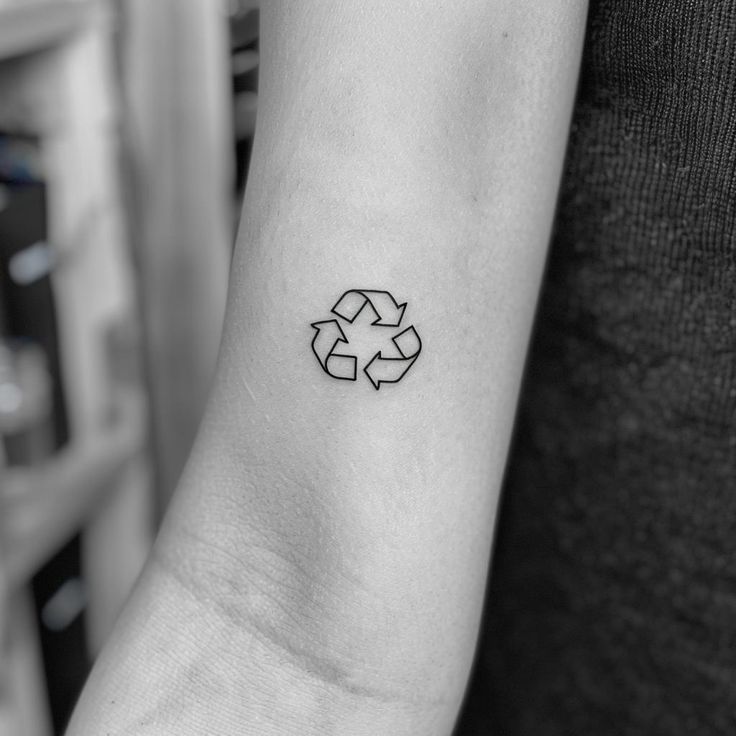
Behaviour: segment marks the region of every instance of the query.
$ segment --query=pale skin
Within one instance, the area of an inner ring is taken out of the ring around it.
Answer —
[[[554,210],[579,64],[586,9],[584,0],[523,0],[289,3],[267,2],[262,12],[261,106],[242,227],[234,260],[226,326],[218,373],[203,428],[149,563],[111,641],[95,666],[67,735],[129,734],[450,736],[461,704],[476,645],[499,491]],[[400,382],[375,390],[369,381],[337,380],[324,373],[311,349],[314,320],[326,319],[337,298],[350,288],[383,289],[408,303],[406,316],[421,335],[422,354]]]

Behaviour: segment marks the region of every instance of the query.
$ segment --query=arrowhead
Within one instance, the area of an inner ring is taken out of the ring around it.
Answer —
[[[319,333],[324,330],[333,332],[336,341],[346,342],[347,344],[348,341],[339,323],[335,320],[325,320],[316,322],[309,324],[312,328],[316,329]]]
[[[374,378],[370,370],[374,363],[376,361],[381,359],[381,352],[379,351],[364,368],[365,373],[376,390],[379,390],[380,386],[380,381]]]
[[[397,304],[392,314],[380,317],[371,324],[381,326],[399,326],[402,320],[407,303]]]

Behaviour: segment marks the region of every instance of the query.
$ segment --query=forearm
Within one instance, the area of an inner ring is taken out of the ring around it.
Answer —
[[[99,666],[70,733],[128,732],[194,734],[448,734],[459,707],[474,648],[498,494],[559,177],[582,28],[582,3],[555,3],[523,13],[512,3],[472,3],[432,23],[414,6],[386,4],[381,20],[348,4],[335,4],[331,15],[275,4],[264,16],[263,100],[241,236],[236,253],[220,369],[204,427],[151,564],[112,646]],[[332,319],[331,307],[349,289],[384,290],[407,305],[400,327],[415,326],[422,350],[399,383],[374,386],[359,365],[356,382],[330,376],[312,346],[315,321]],[[146,651],[160,657],[152,671],[144,669]],[[360,25],[380,25],[380,37]]]

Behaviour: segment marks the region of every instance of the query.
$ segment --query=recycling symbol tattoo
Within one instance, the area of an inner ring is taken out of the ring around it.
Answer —
[[[356,381],[358,372],[358,356],[351,354],[350,343],[342,327],[353,324],[358,314],[365,308],[371,308],[377,317],[370,323],[372,328],[385,333],[386,347],[379,350],[362,368],[363,372],[377,391],[384,383],[397,383],[405,376],[420,354],[422,343],[413,325],[400,330],[407,303],[398,304],[392,295],[387,291],[355,289],[344,293],[331,310],[336,318],[315,322],[310,325],[316,330],[311,346],[316,357],[325,373],[336,379]],[[347,325],[341,324],[342,319]]]

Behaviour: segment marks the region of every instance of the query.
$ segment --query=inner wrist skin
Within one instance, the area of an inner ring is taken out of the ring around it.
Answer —
[[[471,661],[477,623],[454,619],[437,603],[446,599],[445,571],[427,554],[419,520],[415,531],[391,512],[394,524],[371,524],[371,516],[382,515],[380,500],[362,505],[331,502],[335,496],[360,497],[375,495],[375,488],[386,480],[358,471],[364,481],[326,480],[324,472],[319,490],[311,479],[288,479],[288,473],[272,473],[277,479],[264,481],[258,489],[243,493],[243,487],[254,482],[239,477],[229,489],[219,491],[216,505],[197,503],[174,510],[157,545],[156,566],[205,606],[220,627],[243,632],[303,678],[306,684],[340,694],[353,707],[362,701],[433,710],[461,697],[467,673],[462,663]],[[419,477],[413,483],[391,491],[404,493],[404,499],[420,499],[431,491]],[[466,596],[479,611],[481,591],[472,591]],[[443,557],[441,538],[434,541],[437,558]],[[206,539],[195,529],[208,529]]]
[[[136,595],[114,637],[95,666],[95,673],[67,731],[67,736],[90,736],[101,733],[134,733],[140,736],[189,736],[242,734],[246,736],[309,736],[399,734],[449,734],[459,704],[400,697],[355,683],[349,686],[296,664],[291,654],[273,642],[263,640],[258,633],[213,613],[212,602],[180,584],[155,564],[148,568]]]
[[[449,734],[460,704],[474,650],[483,588],[455,571],[487,569],[489,540],[457,529],[492,528],[508,433],[488,430],[489,423],[510,428],[524,347],[500,339],[489,348],[479,332],[512,316],[503,290],[489,289],[496,258],[509,259],[512,246],[501,236],[492,252],[479,245],[475,234],[485,220],[483,201],[455,220],[411,211],[389,213],[378,209],[365,214],[370,226],[350,216],[338,221],[335,194],[325,215],[321,201],[333,189],[302,185],[290,199],[281,191],[267,211],[247,220],[234,258],[232,294],[217,380],[195,450],[157,544],[151,575],[169,580],[173,603],[157,614],[175,626],[175,610],[190,610],[192,620],[204,620],[229,646],[206,665],[215,680],[239,682],[222,690],[221,713],[235,712],[243,719],[236,732],[288,733],[275,717],[306,721],[314,733],[380,734],[378,716],[386,718],[386,734]],[[353,284],[385,288],[402,296],[421,319],[422,337],[430,347],[397,392],[350,392],[351,386],[325,378],[310,351],[310,322]],[[161,645],[202,664],[209,654],[194,630],[187,639]],[[467,343],[486,351],[482,376],[467,360]],[[182,679],[178,696],[207,701]],[[241,689],[257,699],[249,715],[240,707]],[[178,654],[172,668],[187,670]],[[468,318],[468,304],[480,311]]]
[[[466,322],[467,303],[486,304],[474,294],[479,269],[488,268],[488,258],[446,220],[376,212],[368,218],[381,225],[326,222],[313,190],[290,201],[289,217],[276,226],[269,212],[241,236],[233,271],[234,290],[217,381],[195,453],[158,543],[155,567],[197,597],[224,631],[247,632],[239,645],[249,652],[256,648],[279,660],[274,677],[291,670],[305,692],[323,692],[336,713],[390,711],[414,725],[407,733],[433,733],[430,724],[417,729],[416,722],[428,713],[440,724],[459,708],[475,643],[478,613],[454,619],[446,601],[463,599],[466,611],[480,612],[483,586],[466,585],[446,565],[447,549],[456,554],[463,569],[486,569],[489,546],[471,537],[457,541],[454,526],[437,529],[434,518],[446,516],[454,525],[491,527],[506,447],[502,440],[490,448],[481,440],[490,416],[501,424],[514,410],[502,389],[483,391],[483,377],[468,393],[473,367],[465,364],[461,342],[481,324],[476,317],[463,335],[447,326]],[[409,392],[356,393],[343,383],[332,384],[320,371],[310,351],[310,323],[352,283],[398,289],[422,318],[423,335],[435,350],[413,368]],[[468,285],[462,299],[437,304],[436,293],[456,294],[460,278]],[[442,363],[453,359],[454,380],[445,381]],[[500,300],[486,311],[505,314]],[[457,518],[457,498],[468,506]],[[279,262],[279,277],[267,276]]]

